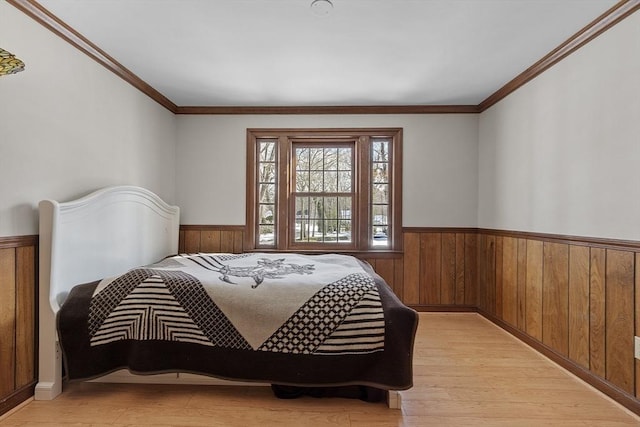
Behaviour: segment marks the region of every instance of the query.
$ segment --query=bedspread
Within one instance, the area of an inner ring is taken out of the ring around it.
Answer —
[[[131,270],[122,275],[74,288],[58,314],[58,329],[69,379],[88,379],[123,367],[137,373],[192,372],[239,380],[252,380],[295,385],[329,385],[362,384],[388,389],[403,389],[411,386],[411,356],[417,319],[416,313],[402,305],[381,278],[367,265],[350,256],[332,254],[318,255],[249,253],[245,254],[188,254],[169,257],[156,264]]]

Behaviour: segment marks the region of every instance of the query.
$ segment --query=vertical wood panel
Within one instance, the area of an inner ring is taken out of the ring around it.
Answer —
[[[14,247],[6,249],[0,249],[0,300],[2,304],[2,308],[0,311],[0,396],[5,396],[13,391],[15,386],[15,354],[16,304],[15,284],[16,278],[15,266],[16,264]]]
[[[403,281],[403,302],[406,304],[419,304],[420,286],[420,233],[405,233],[403,237],[404,258]]]
[[[518,307],[517,314],[517,327],[522,331],[526,331],[526,280],[527,248],[527,239],[518,239],[517,270],[517,303]]]
[[[440,303],[445,304],[455,304],[456,282],[456,238],[454,233],[442,233],[441,238],[441,292]]]
[[[394,278],[393,289],[395,293],[401,301],[404,301],[404,258],[399,258],[394,260]]]
[[[220,234],[220,230],[202,230],[200,238],[200,251],[207,253],[215,253],[220,252],[221,245]]]
[[[487,240],[488,236],[485,234],[479,234],[477,241],[477,269],[478,273],[477,304],[479,308],[486,311],[488,310],[487,303],[487,280],[488,282],[487,274],[488,270],[487,247]]]
[[[33,246],[16,248],[16,347],[16,368],[15,387],[19,388],[29,384],[35,380],[35,304],[36,300],[35,287],[35,273],[36,269],[35,250]]]
[[[640,253],[636,253],[635,256],[635,336],[640,336]],[[635,395],[637,398],[640,397],[640,360],[636,359],[635,362]]]
[[[501,236],[496,236],[495,263],[495,308],[493,312],[498,318],[503,319],[503,247],[504,238]]]
[[[455,236],[456,241],[455,246],[455,266],[456,270],[455,277],[455,294],[454,303],[461,305],[465,304],[465,273],[466,269],[465,256],[465,235],[462,233],[457,233]]]
[[[469,305],[477,305],[478,268],[477,239],[477,234],[465,234],[465,268],[465,289],[464,302]]]
[[[185,232],[184,230],[180,230],[179,233],[179,244],[178,251],[179,253],[183,253],[186,252],[185,247]]]
[[[233,253],[234,247],[234,232],[229,230],[222,230],[220,237],[221,241],[220,248],[220,252],[225,253]]]
[[[633,393],[635,389],[634,360],[634,284],[634,257],[632,252],[607,250],[606,273],[606,379],[629,393]]]
[[[201,231],[197,230],[185,230],[184,252],[189,253],[193,253],[200,252],[201,246],[200,239],[201,241]]]
[[[421,259],[420,268],[421,266],[420,277],[420,304],[439,304],[441,295],[440,291],[441,259],[441,233],[421,233],[421,241],[420,245]]]
[[[544,265],[543,270],[543,343],[547,345],[563,355],[568,356],[568,245],[564,244],[545,242],[543,246],[543,259]]]
[[[502,245],[503,260],[502,265],[502,315],[504,320],[512,325],[517,327],[518,323],[518,242],[516,238],[504,237]]]
[[[394,277],[394,259],[390,258],[381,258],[376,260],[376,266],[375,270],[393,289]]]
[[[242,231],[237,230],[233,232],[233,240],[234,238],[233,247],[233,253],[238,254],[243,253],[244,251],[244,246],[243,248],[244,240],[244,232]]]
[[[496,313],[496,236],[487,236],[486,243],[486,261],[487,265],[486,280],[487,280],[486,287],[486,302],[485,304],[489,312],[495,315]]]
[[[526,316],[526,333],[542,342],[542,326],[543,266],[543,245],[541,241],[528,240],[526,254],[527,258],[526,263],[526,293],[525,297],[527,304],[525,316]]]
[[[588,247],[571,245],[569,255],[569,357],[577,363],[589,370],[589,271],[590,251]]]
[[[599,248],[591,248],[590,275],[590,308],[589,312],[590,320],[590,370],[597,375],[605,377],[606,350],[605,341],[605,284],[606,250]]]

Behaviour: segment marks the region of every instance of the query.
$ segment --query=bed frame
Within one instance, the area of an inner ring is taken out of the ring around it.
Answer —
[[[35,400],[51,400],[62,392],[62,357],[56,330],[56,314],[73,286],[120,274],[132,268],[156,262],[166,256],[178,253],[179,229],[179,208],[168,204],[149,190],[133,186],[117,186],[101,189],[74,201],[62,203],[51,200],[42,200],[39,205],[40,216],[39,271],[39,376],[35,391]],[[207,384],[248,384],[227,381],[205,376],[185,374],[133,375],[124,370],[100,378],[112,382]],[[400,394],[390,390],[388,401],[390,408],[400,408]]]

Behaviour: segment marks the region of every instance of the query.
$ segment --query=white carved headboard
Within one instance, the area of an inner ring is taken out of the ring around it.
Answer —
[[[39,382],[36,388],[36,399],[51,399],[61,391],[60,357],[56,342],[55,315],[73,286],[123,273],[132,268],[156,262],[166,256],[177,253],[179,237],[179,207],[169,205],[149,190],[133,186],[116,186],[99,190],[77,200],[62,203],[51,200],[42,200],[39,205],[40,218],[39,271],[40,331]]]

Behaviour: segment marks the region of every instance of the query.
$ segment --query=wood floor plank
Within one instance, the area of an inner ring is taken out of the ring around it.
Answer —
[[[267,387],[186,386],[84,383],[65,384],[64,393],[53,401],[33,401],[9,416],[0,420],[0,426],[151,426],[299,426],[303,425],[326,426],[540,426],[544,425],[573,426],[640,426],[640,419],[476,313],[420,313],[414,361],[414,388],[402,392],[403,410],[391,410],[380,404],[373,404],[350,399],[317,399],[305,397],[293,400],[277,400]]]

